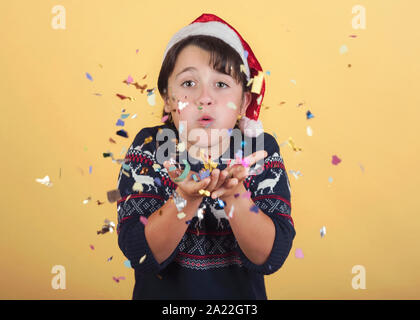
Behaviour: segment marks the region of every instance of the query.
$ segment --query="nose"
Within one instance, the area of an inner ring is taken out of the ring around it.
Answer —
[[[211,95],[210,94],[209,90],[205,88],[203,88],[199,97],[198,102],[199,106],[210,106],[214,104],[214,101]]]

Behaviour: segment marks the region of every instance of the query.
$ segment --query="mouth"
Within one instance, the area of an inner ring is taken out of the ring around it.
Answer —
[[[215,119],[208,115],[203,115],[199,120],[198,118],[198,122],[200,125],[205,127],[210,125]]]

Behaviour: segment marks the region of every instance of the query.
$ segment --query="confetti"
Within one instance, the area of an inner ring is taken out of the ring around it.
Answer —
[[[169,115],[164,115],[166,116],[162,117],[161,122],[164,123],[166,123],[164,122],[168,119]]]
[[[83,201],[83,204],[87,204],[91,199],[91,197],[89,197]]]
[[[131,75],[129,75],[126,80],[127,85],[128,84],[131,84],[133,81],[133,77],[132,79]]]
[[[250,211],[257,213],[259,212],[259,210],[258,206],[254,205],[250,208]]]
[[[186,216],[187,215],[183,212],[181,212],[177,214],[177,218],[180,220],[185,218]]]
[[[291,80],[292,83],[296,85],[296,80]]]
[[[338,165],[342,160],[335,155],[333,155],[332,158],[332,164],[334,165]]]
[[[188,162],[186,161],[188,160],[183,159],[183,162],[185,166],[185,168],[181,175],[173,180],[175,181],[173,182],[180,182],[184,180],[187,176],[190,171],[191,168]]]
[[[340,48],[339,50],[340,54],[344,54],[348,52],[348,49],[346,45],[344,43]]]
[[[111,138],[109,138],[109,142],[116,144],[116,141]]]
[[[108,258],[107,261],[108,262],[112,260],[113,258],[113,256],[112,256]]]
[[[146,254],[140,258],[139,263],[140,264],[142,264],[146,258]]]
[[[263,82],[264,76],[263,78],[263,74],[260,70],[257,76],[254,76],[253,81],[251,92],[253,93],[260,94]]]
[[[308,110],[306,114],[308,120],[309,119],[314,118],[314,115]]]
[[[101,202],[98,200],[97,199],[97,204],[100,205],[104,204],[106,202]]]
[[[223,200],[219,199],[218,198],[218,203],[221,208],[224,208],[225,206],[225,202]]]
[[[139,49],[136,49],[136,55],[139,51]]]
[[[158,185],[159,186],[163,185],[161,184],[161,180],[157,177],[154,178],[154,183]]]
[[[128,100],[133,101],[136,99],[128,96],[125,96],[121,94],[116,94],[116,96],[123,100],[126,99],[130,99]]]
[[[148,219],[144,216],[140,216],[140,219],[139,219],[141,223],[145,226],[147,225]]]
[[[156,104],[156,96],[153,92],[153,94],[147,96],[147,101],[150,106],[155,106]]]
[[[359,165],[363,173],[364,173],[364,166],[363,165],[359,163]]]
[[[119,189],[115,189],[107,192],[107,198],[110,203],[116,202],[122,198],[120,193]]]
[[[121,119],[125,119],[129,117],[130,114],[121,114]]]
[[[50,179],[48,175],[43,178],[41,179],[36,179],[36,182],[40,183],[49,187],[52,187],[53,184],[50,181]]]
[[[296,247],[295,253],[295,257],[300,259],[303,258],[304,258],[304,256],[302,250],[303,249],[297,248]]]
[[[128,268],[131,268],[131,264],[130,260],[125,260],[124,262],[124,266]]]
[[[289,146],[292,147],[293,150],[296,151],[302,151],[302,148],[298,147],[296,147],[294,142],[292,138],[293,137],[289,137],[288,142]]]
[[[123,137],[128,138],[128,133],[124,130],[120,130],[116,132],[116,134]]]
[[[108,232],[112,233],[115,227],[115,224],[107,219],[105,219],[104,222],[104,224],[101,230],[97,231],[97,234],[104,234]]]
[[[130,118],[135,119],[137,116],[137,114],[135,114]]]
[[[154,137],[150,136],[145,139],[143,144],[147,144],[153,141],[153,138]]]
[[[271,72],[270,71],[266,71],[267,76],[268,75],[271,75]]]
[[[179,101],[178,103],[178,107],[179,111],[181,111],[190,103],[186,102]]]
[[[210,171],[208,170],[204,171],[200,171],[199,176],[200,174],[200,180],[206,179],[205,178],[210,176]]]
[[[90,245],[90,249],[93,250],[95,249],[93,245]]]
[[[200,195],[204,195],[208,197],[210,196],[210,192],[206,190],[202,189],[200,189],[199,192]]]
[[[236,110],[237,109],[236,105],[232,102],[228,102],[227,107],[229,107],[231,109]]]
[[[303,176],[302,175],[300,172],[300,171],[289,170],[289,173],[294,174],[292,175],[296,178],[294,179],[298,179],[299,176]]]
[[[204,218],[203,212],[204,214],[204,208],[202,208],[200,207],[197,211],[197,216],[200,220]]]
[[[322,239],[325,235],[326,233],[326,227],[324,226],[320,229],[320,234]]]
[[[328,178],[329,183],[332,183],[333,182],[333,178],[331,177]]]
[[[117,126],[124,126],[125,123],[123,123],[125,122],[120,119],[118,119],[116,125]]]
[[[313,134],[312,128],[309,126],[307,126],[307,130],[306,131],[308,136],[312,136]]]
[[[118,283],[119,283],[120,280],[125,280],[125,277],[121,276],[123,277],[113,277],[113,280]]]
[[[233,211],[235,207],[232,205],[230,208],[229,213],[228,215],[230,216],[228,217],[232,219],[233,215]]]
[[[176,148],[179,152],[184,152],[186,147],[185,148],[185,144],[186,143],[182,142],[178,144]]]
[[[194,174],[192,174],[192,177],[196,183],[197,182],[199,181],[196,175]]]
[[[87,79],[89,79],[90,81],[94,81],[93,80],[92,76],[88,73],[86,71],[86,75]]]
[[[247,198],[249,199],[251,196],[251,192],[249,191],[245,191],[247,192],[242,193],[242,197]]]

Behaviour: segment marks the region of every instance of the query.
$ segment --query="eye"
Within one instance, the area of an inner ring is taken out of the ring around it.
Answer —
[[[229,87],[226,83],[219,81],[218,83],[217,81],[216,87],[217,85],[217,84],[221,84],[223,86],[220,88],[224,88]]]
[[[181,86],[186,87],[191,87],[192,86],[191,83],[195,83],[193,81],[189,80],[186,81],[181,84]],[[189,84],[190,85],[185,85],[185,84]]]

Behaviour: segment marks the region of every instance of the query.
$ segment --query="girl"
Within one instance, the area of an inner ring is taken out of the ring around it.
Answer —
[[[158,89],[165,103],[163,114],[166,120],[163,125],[145,128],[138,133],[127,153],[118,178],[118,188],[122,198],[117,202],[118,218],[118,245],[135,270],[135,284],[132,299],[267,299],[263,275],[272,274],[282,266],[290,251],[295,234],[291,213],[289,181],[277,142],[271,135],[262,132],[257,120],[265,87],[261,68],[250,47],[232,27],[215,15],[204,14],[174,35],[166,48],[158,82]],[[248,152],[256,145],[256,153]]]

